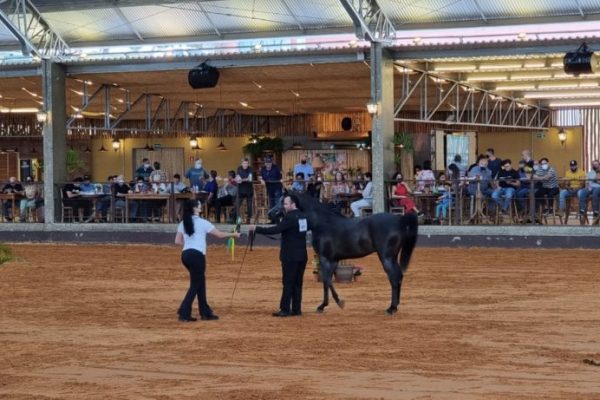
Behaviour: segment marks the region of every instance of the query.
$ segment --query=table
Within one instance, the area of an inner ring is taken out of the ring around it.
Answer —
[[[438,193],[435,194],[433,193],[413,192],[412,196],[413,196],[417,207],[425,216],[425,220],[432,220],[435,216],[436,200],[442,195]]]
[[[129,222],[129,201],[132,200],[138,201],[149,200],[163,200],[168,202],[172,196],[168,193],[129,193],[124,195],[125,199],[125,220]],[[173,221],[173,215],[169,211],[169,221]],[[167,208],[170,209],[170,207]]]
[[[357,192],[353,193],[340,193],[335,196],[340,200],[338,201],[342,204],[342,208],[344,212],[344,214],[351,214],[350,209],[350,204],[354,201],[362,198],[362,194],[361,194]]]
[[[19,200],[23,198],[23,194],[13,193],[0,193],[0,200],[2,200],[2,202],[9,200],[12,202],[12,218],[13,222],[16,220],[17,216],[17,200]]]

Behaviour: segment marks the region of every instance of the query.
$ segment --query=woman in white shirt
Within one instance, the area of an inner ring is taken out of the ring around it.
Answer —
[[[200,217],[202,206],[201,202],[197,200],[191,199],[184,202],[183,221],[179,224],[174,244],[183,245],[181,257],[182,262],[190,274],[190,286],[178,310],[179,320],[183,322],[192,322],[198,320],[191,316],[193,300],[197,295],[199,305],[201,320],[216,320],[219,318],[213,312],[206,300],[206,290],[205,277],[206,261],[205,257],[207,248],[206,243],[206,235],[207,233],[219,238],[239,237],[241,233],[235,232],[229,233],[223,232],[214,227],[212,223]]]

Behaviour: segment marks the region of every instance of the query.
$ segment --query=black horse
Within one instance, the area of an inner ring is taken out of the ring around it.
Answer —
[[[298,207],[306,214],[312,234],[312,245],[319,258],[321,274],[324,288],[324,295],[323,302],[317,307],[317,312],[322,312],[329,303],[328,293],[331,289],[332,296],[338,305],[343,309],[344,301],[340,299],[332,284],[332,276],[340,260],[359,258],[377,252],[384,269],[388,276],[392,288],[391,305],[386,311],[390,315],[397,312],[400,299],[401,286],[404,274],[408,266],[416,243],[418,231],[418,223],[417,216],[413,213],[402,216],[386,213],[380,213],[364,218],[347,218],[333,211],[313,197],[303,194],[294,193],[298,196],[299,203]],[[279,209],[270,210],[273,216],[282,211],[282,207],[275,207]]]

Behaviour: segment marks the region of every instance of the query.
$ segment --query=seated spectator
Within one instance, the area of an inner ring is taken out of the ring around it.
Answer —
[[[564,187],[560,190],[559,195],[559,209],[562,214],[565,214],[566,210],[566,200],[571,197],[577,196],[578,191],[584,188],[585,186],[586,173],[582,170],[578,169],[577,160],[571,160],[569,164],[569,169],[565,173],[564,178],[568,179],[564,183]]]
[[[509,212],[512,200],[515,196],[516,192],[520,187],[521,184],[519,172],[513,169],[511,163],[511,159],[504,159],[501,164],[502,169],[498,172],[497,176],[498,186],[492,194],[492,198],[501,209],[501,213],[505,214]]]
[[[443,220],[447,219],[448,211],[452,204],[452,191],[448,184],[447,189],[441,193],[444,193],[436,199],[435,219],[441,224]]]
[[[393,189],[392,198],[396,206],[404,207],[405,212],[414,212],[418,214],[419,212],[413,200],[410,196],[412,195],[412,191],[406,182],[403,181],[403,176],[399,171],[395,176],[396,183]]]
[[[167,172],[161,169],[161,164],[157,161],[153,163],[154,169],[150,174],[149,177],[149,182],[153,183],[156,182],[161,183],[165,183],[168,181]]]
[[[91,179],[89,175],[84,175],[83,177],[83,181],[80,186],[80,190],[79,190],[81,194],[95,194],[95,186],[91,181]]]
[[[167,184],[166,189],[166,193],[183,193],[189,190],[183,182],[181,182],[181,175],[177,173],[173,175],[173,181],[169,184]],[[175,214],[178,223],[182,217],[182,213],[184,202],[185,204],[185,199],[176,199],[175,206]]]
[[[217,208],[218,194],[218,184],[216,179],[217,175],[217,170],[211,170],[209,174],[208,180],[205,184],[204,191],[208,193],[208,197],[206,199],[207,211],[210,211],[211,207]],[[208,218],[208,215],[203,217]]]
[[[518,171],[520,184],[519,187],[516,191],[515,196],[517,200],[517,208],[520,213],[524,212],[527,208],[527,203],[531,187],[532,173],[533,172],[532,167],[527,166],[526,160],[520,160],[519,163],[519,167]]]
[[[578,194],[579,202],[579,214],[584,216],[587,212],[587,200],[591,195],[594,219],[599,218],[600,196],[600,160],[592,160],[592,168],[587,175],[587,180],[585,188],[579,190]]]
[[[548,158],[545,157],[539,160],[539,165],[534,170],[533,179],[541,184],[536,189],[535,193],[536,205],[536,210],[544,206],[544,201],[546,205],[543,211],[544,215],[548,215],[552,212],[554,203],[554,197],[559,194],[559,187],[556,172],[550,165]]]
[[[25,198],[20,201],[20,215],[19,222],[25,222],[26,212],[29,208],[30,212],[35,212],[39,207],[43,206],[44,202],[38,186],[36,183],[32,182],[32,179],[29,175],[26,179],[26,183],[24,186],[24,194]]]
[[[237,185],[236,176],[236,172],[232,170],[228,172],[228,176],[224,180],[223,185],[219,188],[217,196],[216,213],[216,222],[220,222],[221,215],[221,211],[222,207],[229,206],[233,207],[231,215],[225,217],[226,221],[230,223],[235,222],[237,215],[234,207],[238,189]]]
[[[89,199],[81,198],[80,190],[80,186],[83,181],[82,177],[78,177],[73,180],[73,182],[65,185],[62,190],[63,194],[63,206],[70,207],[73,209],[73,219],[77,218],[82,210],[83,216],[80,222],[89,222],[93,219],[92,208],[92,203]]]
[[[360,217],[363,208],[371,208],[373,203],[373,188],[371,180],[372,176],[370,172],[366,172],[364,176],[367,183],[364,190],[359,191],[362,195],[362,199],[355,201],[350,204],[350,207],[355,217]]]
[[[306,192],[312,197],[319,199],[320,197],[323,181],[322,174],[318,171],[313,178],[314,178],[314,182],[309,182],[307,188]]]
[[[296,174],[295,179],[292,184],[291,186],[291,190],[297,192],[301,193],[305,192],[305,180],[304,173],[300,172]]]
[[[490,212],[494,212],[494,203],[489,202],[493,191],[491,184],[492,179],[491,172],[487,167],[488,160],[484,155],[480,155],[477,162],[477,166],[473,167],[468,173],[468,179],[470,182],[467,189],[468,196],[477,197],[478,191],[482,194],[483,199],[487,199],[488,209]]]
[[[2,193],[12,193],[20,195],[24,194],[24,190],[21,184],[17,181],[16,177],[10,177],[8,183],[2,188]],[[12,221],[12,212],[13,214],[12,205],[12,200],[5,200],[3,203],[3,212],[4,218],[8,221]]]
[[[127,199],[125,197],[126,194],[133,193],[133,190],[125,183],[122,175],[120,175],[115,178],[115,208],[120,208],[125,210],[126,206]],[[139,206],[137,201],[129,201],[129,208],[128,212],[129,218],[129,222],[136,222],[137,211]],[[142,182],[143,184],[143,177]]]
[[[112,200],[112,188],[115,176],[109,175],[107,178],[107,182],[102,185],[102,196],[96,202],[96,221],[107,221],[107,213],[110,208]],[[100,219],[97,217],[100,216]]]
[[[433,193],[436,194],[440,193],[445,192],[449,184],[447,180],[446,174],[443,172],[438,173],[438,177],[433,186]]]
[[[428,160],[423,163],[423,168],[416,177],[416,186],[415,190],[419,192],[423,192],[427,193],[431,191],[435,182],[435,176],[431,168],[431,162]]]

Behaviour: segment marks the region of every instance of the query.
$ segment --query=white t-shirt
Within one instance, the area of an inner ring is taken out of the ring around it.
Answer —
[[[194,226],[194,234],[191,236],[187,235],[184,230],[183,222],[179,223],[177,231],[183,234],[184,242],[182,251],[190,249],[194,249],[199,251],[206,255],[206,234],[213,230],[215,228],[212,223],[204,219],[197,216],[193,216],[192,219]]]

